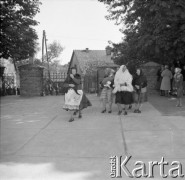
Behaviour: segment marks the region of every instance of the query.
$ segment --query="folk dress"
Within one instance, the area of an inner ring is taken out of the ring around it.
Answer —
[[[69,75],[67,78],[64,83],[64,87],[66,87],[65,99],[65,103],[63,107],[63,109],[67,110],[71,110],[73,111],[77,110],[81,110],[88,107],[88,106],[92,106],[91,102],[89,100],[86,96],[84,92],[82,91],[81,82],[81,76],[78,74],[77,74],[73,76],[75,77],[73,78],[72,79]],[[70,87],[69,84],[73,84],[76,86],[74,87]]]
[[[112,76],[110,77],[106,77],[102,80],[101,85],[102,89],[100,97],[101,100],[108,102],[113,102],[113,95],[112,91],[113,89],[114,77]]]
[[[124,66],[123,64],[116,73],[114,80],[114,84],[115,88],[114,88],[113,92],[116,96],[115,101],[116,104],[120,104],[129,105],[133,103],[133,91],[132,80],[132,76],[126,68],[125,72],[122,71],[122,70]]]

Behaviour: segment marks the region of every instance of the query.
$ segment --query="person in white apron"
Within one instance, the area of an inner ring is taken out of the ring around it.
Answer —
[[[93,106],[92,105],[82,90],[81,83],[81,77],[77,72],[76,68],[72,68],[71,71],[71,72],[66,79],[64,83],[64,87],[68,88],[65,94],[65,103],[63,107],[63,109],[64,109],[71,112],[71,116],[69,120],[69,122],[75,121],[74,120],[74,118],[78,111],[78,117],[81,118],[82,118],[82,112],[81,114],[82,109],[83,109],[89,106]]]
[[[115,100],[116,105],[117,103],[118,109],[118,115],[121,115],[122,111],[123,109],[124,111],[124,115],[128,115],[127,114],[126,108],[127,110],[130,104],[131,105],[133,102],[133,97],[132,93],[133,91],[132,80],[132,76],[129,72],[126,66],[124,65],[122,65],[116,73],[115,75],[114,82],[114,88],[113,93],[114,93],[116,97]],[[121,106],[123,105],[124,107]]]

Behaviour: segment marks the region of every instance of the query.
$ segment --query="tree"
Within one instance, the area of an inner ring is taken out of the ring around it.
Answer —
[[[36,43],[35,42],[38,37],[35,30],[34,31],[33,26],[39,25],[37,21],[33,19],[35,15],[39,12],[39,6],[41,3],[37,0],[2,0],[1,3],[1,36],[0,43],[1,47],[0,54],[0,58],[4,58],[6,59],[11,58],[14,62],[32,57],[35,52]]]
[[[49,44],[48,49],[48,61],[51,62],[53,61],[51,60],[54,60],[59,57],[63,50],[64,50],[64,46],[63,48],[60,43],[56,41],[52,42],[54,43]]]
[[[123,25],[121,30],[125,37],[122,43],[116,44],[112,43],[113,47],[115,61],[120,63],[124,62],[133,63],[134,61],[139,63],[149,61],[155,61],[161,63],[169,63],[175,60],[185,60],[185,0],[100,0],[98,1],[103,2],[108,5],[108,10],[109,14],[107,17],[108,20],[115,20],[117,24]]]

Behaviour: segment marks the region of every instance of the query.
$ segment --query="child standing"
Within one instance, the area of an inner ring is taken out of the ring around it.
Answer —
[[[102,113],[105,113],[106,111],[106,103],[108,103],[108,113],[111,113],[112,111],[113,96],[112,92],[113,88],[114,76],[114,70],[109,68],[106,68],[105,71],[105,76],[101,83],[102,90],[100,98],[101,98],[102,102]]]
[[[180,107],[182,106],[183,87],[183,75],[181,74],[181,70],[180,68],[176,68],[175,70],[174,81],[174,88],[176,89],[177,93],[177,105],[175,106]]]

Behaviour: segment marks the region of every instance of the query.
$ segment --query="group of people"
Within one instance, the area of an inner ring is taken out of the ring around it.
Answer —
[[[20,95],[20,88],[15,86],[4,87],[4,89],[1,85],[0,90],[0,96],[13,95]]]
[[[132,76],[129,71],[125,65],[120,66],[120,67],[117,72],[109,68],[108,67],[105,71],[105,76],[101,83],[101,87],[102,89],[100,97],[102,101],[102,113],[104,113],[108,110],[108,114],[112,112],[112,105],[114,97],[115,95],[115,103],[117,104],[118,108],[118,115],[122,114],[126,115],[128,114],[127,109],[131,108],[133,103],[135,103],[135,108],[134,113],[141,113],[141,111],[142,103],[146,101],[147,99],[147,94],[146,96],[147,88],[147,80],[141,68],[137,68],[135,74]],[[107,108],[106,110],[106,105],[108,102],[108,109]]]
[[[135,73],[131,74],[126,66],[124,64],[118,68],[117,72],[110,68],[105,68],[105,75],[103,79],[100,83],[101,92],[100,97],[102,101],[102,109],[101,113],[106,113],[104,112],[112,113],[112,105],[115,98],[115,104],[117,104],[118,110],[118,115],[122,114],[126,115],[128,114],[127,110],[132,108],[132,104],[135,104],[134,113],[141,113],[142,104],[147,101],[147,79],[143,72],[141,68],[136,68]],[[70,122],[74,121],[76,114],[80,119],[82,116],[82,110],[87,107],[92,105],[91,103],[82,90],[81,77],[77,72],[77,68],[72,68],[70,73],[66,79],[64,83],[65,88],[66,88],[64,109],[71,112],[71,115],[69,121]],[[161,92],[161,95],[168,96],[170,92],[176,92],[177,100],[177,107],[181,107],[182,103],[183,89],[185,90],[185,82],[184,76],[185,74],[180,73],[185,71],[185,66],[181,67],[175,67],[173,72],[169,67],[170,66],[166,65],[164,67],[162,66],[158,73],[158,80]]]
[[[158,71],[157,76],[158,74],[158,82],[160,91],[160,95],[163,96],[169,97],[171,95],[175,95],[177,98],[177,107],[181,107],[182,105],[182,96],[185,95],[185,65],[181,64],[180,61],[176,61],[171,67],[168,65],[161,66],[161,67]]]
[[[118,107],[118,115],[122,114],[127,115],[127,109],[131,108],[133,103],[135,103],[135,108],[134,113],[141,113],[142,102],[146,101],[147,81],[146,77],[143,73],[142,69],[137,68],[134,76],[132,76],[126,66],[122,64],[119,68],[117,72],[110,68],[105,68],[105,76],[101,82],[101,93],[100,97],[102,101],[102,113],[109,112],[107,113],[112,113],[112,106],[114,98],[116,103]],[[77,68],[71,68],[71,72],[65,80],[64,85],[66,89],[65,98],[65,103],[63,108],[71,113],[70,117],[69,122],[75,121],[75,117],[78,113],[78,118],[82,117],[81,111],[85,108],[92,105],[91,103],[82,90],[81,81],[81,76],[77,72]],[[105,107],[108,103],[108,108]]]

